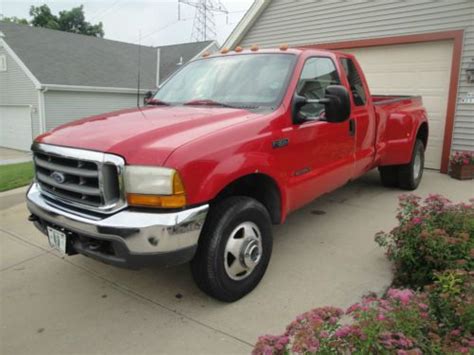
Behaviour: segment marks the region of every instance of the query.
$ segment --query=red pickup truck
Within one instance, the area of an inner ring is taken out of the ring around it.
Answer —
[[[220,300],[235,301],[254,289],[265,273],[272,251],[272,224],[282,224],[290,212],[378,167],[383,185],[411,190],[418,186],[423,175],[424,153],[428,137],[427,116],[420,97],[400,96],[372,96],[358,62],[352,55],[315,49],[287,49],[261,50],[253,49],[206,56],[186,65],[165,82],[143,107],[94,116],[59,127],[37,138],[33,144],[36,177],[27,194],[27,204],[31,214],[29,218],[49,239],[50,245],[69,255],[79,253],[104,262],[122,267],[137,268],[152,264],[169,265],[190,262],[193,278],[203,291]]]

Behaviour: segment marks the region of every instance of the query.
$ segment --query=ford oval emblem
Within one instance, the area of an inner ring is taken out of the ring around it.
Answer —
[[[54,179],[57,183],[61,184],[65,182],[66,178],[64,174],[60,172],[55,171],[50,174],[50,177]]]

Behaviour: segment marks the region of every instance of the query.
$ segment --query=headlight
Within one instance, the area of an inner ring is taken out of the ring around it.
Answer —
[[[179,208],[186,206],[186,197],[183,183],[177,171],[173,169],[159,167],[137,166],[126,166],[124,175],[125,189],[127,196],[127,201],[130,206],[162,208]]]

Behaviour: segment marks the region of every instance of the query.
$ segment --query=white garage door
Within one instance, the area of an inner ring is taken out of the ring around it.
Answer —
[[[32,142],[31,113],[31,110],[29,106],[0,106],[0,146],[3,147],[21,150],[29,150]]]
[[[426,153],[425,165],[430,168],[439,169],[441,164],[441,160],[446,116],[453,45],[452,41],[436,41],[410,44],[381,46],[364,48],[346,49],[340,51],[355,54],[366,75],[372,94],[396,94],[421,95],[428,114],[430,130],[429,135],[429,141]]]

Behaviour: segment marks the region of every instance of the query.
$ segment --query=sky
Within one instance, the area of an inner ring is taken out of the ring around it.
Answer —
[[[182,20],[178,21],[178,0],[143,0],[139,1],[123,0],[85,0],[81,1],[69,0],[42,1],[36,0],[0,0],[0,14],[6,17],[16,17],[29,19],[29,9],[31,5],[39,6],[46,3],[55,15],[62,10],[69,9],[83,4],[86,20],[94,24],[102,21],[106,38],[131,43],[138,43],[141,36],[141,43],[145,45],[156,46],[195,41],[191,38],[195,8],[184,4],[180,4]],[[228,21],[225,14],[215,14],[217,40],[221,46],[227,37],[250,6],[254,0],[220,0],[229,12]]]

